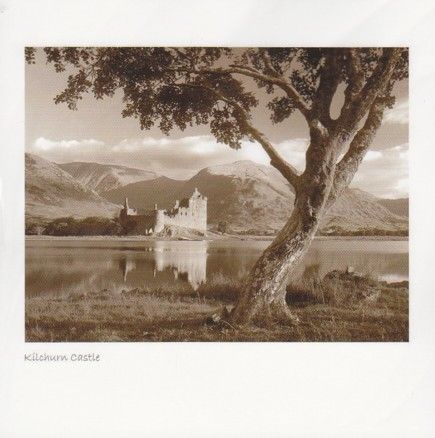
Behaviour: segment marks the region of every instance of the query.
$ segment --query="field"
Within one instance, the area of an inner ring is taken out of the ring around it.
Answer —
[[[408,282],[389,284],[349,273],[333,271],[322,279],[307,279],[287,287],[287,302],[299,319],[299,324],[289,325],[268,323],[261,326],[235,327],[220,317],[223,311],[231,309],[241,289],[241,283],[220,275],[214,277],[194,292],[187,285],[183,288],[167,285],[154,290],[144,289],[123,290],[119,295],[105,289],[96,293],[79,292],[63,297],[38,297],[26,299],[26,342],[104,342],[189,341],[310,341],[408,341]]]

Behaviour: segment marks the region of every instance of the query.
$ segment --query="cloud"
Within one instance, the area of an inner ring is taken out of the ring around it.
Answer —
[[[269,164],[271,160],[260,145],[244,140],[240,149],[236,150],[216,141],[213,136],[205,135],[200,136],[190,136],[179,139],[170,139],[166,138],[160,139],[147,138],[134,141],[123,141],[111,149],[118,153],[133,150],[147,158],[147,166],[152,166],[154,170],[167,175],[171,174],[183,178],[183,173],[190,176],[205,167],[241,160],[250,160],[262,164]],[[305,165],[305,152],[307,145],[307,139],[292,139],[277,144],[276,149],[296,167],[302,170]]]
[[[398,124],[407,125],[409,122],[409,100],[405,100],[395,104],[393,108],[386,111],[384,117],[384,123],[389,124]]]
[[[407,197],[409,192],[408,167],[408,159],[409,147],[408,142],[381,150],[369,150],[366,154],[355,176],[351,186],[371,193],[380,197],[390,198]],[[277,148],[285,158],[301,171],[305,166],[305,154],[308,144],[308,140],[301,138],[286,141],[277,145]]]
[[[352,182],[351,186],[359,188],[380,197],[390,198],[407,197],[409,192],[408,167],[408,143],[404,143],[381,151],[369,151],[366,155]]]
[[[100,146],[104,145],[104,142],[97,140],[93,139],[73,140],[65,140],[55,141],[42,137],[38,137],[34,143],[33,148],[34,151],[47,151],[59,149],[64,149],[86,147],[91,147]]]
[[[294,139],[287,140],[277,144],[276,147],[280,154],[295,167],[300,171],[303,171],[305,167],[305,154],[309,143],[308,139],[304,138],[296,138]]]
[[[364,161],[372,161],[380,159],[383,155],[382,152],[369,150],[366,154],[364,158]]]
[[[270,159],[259,144],[243,140],[241,149],[235,150],[224,144],[218,143],[215,138],[209,135],[200,135],[178,138],[156,138],[152,137],[124,139],[116,144],[111,145],[95,139],[73,140],[53,140],[41,137],[36,140],[27,150],[55,162],[89,161],[118,164],[152,170],[170,177],[182,179],[188,178],[204,167],[227,163],[239,160],[250,160],[263,164],[269,164]],[[296,167],[302,170],[305,164],[305,152],[307,145],[307,139],[297,138],[278,143],[275,148]]]
[[[242,148],[236,151],[224,144],[219,144],[211,135],[185,136],[178,139],[168,137],[160,138],[147,137],[143,138],[124,139],[118,143],[111,145],[95,139],[79,140],[65,140],[55,141],[39,137],[28,150],[54,162],[86,161],[122,165],[150,170],[175,179],[185,179],[189,178],[205,167],[242,160],[249,160],[266,165],[271,162],[268,156],[259,144],[246,141],[242,142]],[[379,196],[388,197],[408,196],[408,143],[382,150],[370,150],[366,155],[351,185]],[[301,172],[305,166],[305,154],[308,144],[307,138],[293,138],[274,145],[281,155]]]

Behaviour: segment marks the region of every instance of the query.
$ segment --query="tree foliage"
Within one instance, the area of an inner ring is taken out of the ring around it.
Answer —
[[[332,126],[328,108],[339,84],[345,84],[348,100],[353,93],[370,92],[393,49],[372,48],[350,49],[315,48],[257,48],[237,49],[223,48],[107,47],[95,48],[73,47],[46,47],[45,51],[47,62],[53,65],[58,73],[72,67],[75,72],[69,76],[65,90],[55,97],[55,103],[66,103],[70,109],[77,109],[77,103],[85,93],[91,92],[98,99],[113,96],[117,89],[122,89],[124,102],[123,117],[137,117],[143,130],[157,125],[166,135],[176,127],[183,130],[188,126],[209,124],[212,133],[218,141],[228,144],[231,148],[239,148],[243,137],[259,141],[257,133],[253,132],[251,121],[252,110],[260,103],[253,92],[247,89],[247,79],[252,80],[270,96],[265,109],[269,111],[271,120],[275,123],[281,123],[298,110],[308,119],[319,117],[326,126]],[[395,102],[391,92],[394,82],[407,77],[408,55],[407,49],[398,49],[393,73],[376,97],[384,99],[389,107]],[[35,48],[26,48],[26,60],[31,63],[35,58]]]

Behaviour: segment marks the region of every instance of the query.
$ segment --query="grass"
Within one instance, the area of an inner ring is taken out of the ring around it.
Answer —
[[[241,290],[242,282],[218,274],[194,291],[187,285],[182,287],[171,284],[163,285],[156,289],[135,289],[116,293],[106,290],[88,294],[74,294],[63,297],[38,297],[26,299],[26,342],[53,342],[171,341],[408,341],[408,282],[391,284],[334,270],[322,279],[310,278],[288,286],[287,302],[300,321],[296,326],[274,325],[270,327],[233,327],[227,323],[215,324],[206,323],[207,317],[233,305]]]

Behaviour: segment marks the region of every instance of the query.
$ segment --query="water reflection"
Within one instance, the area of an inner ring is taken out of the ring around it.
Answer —
[[[27,240],[26,245],[26,292],[27,296],[50,295],[63,295],[78,292],[86,292],[108,289],[116,293],[137,287],[159,287],[172,283],[187,285],[195,290],[203,283],[219,274],[241,279],[247,273],[269,242],[241,241],[192,242],[184,241],[135,242],[105,241],[69,241]],[[389,281],[400,281],[408,279],[408,247],[406,241],[315,241],[295,275],[301,277],[320,277],[334,269],[344,269],[349,265],[354,267],[356,271]]]
[[[168,270],[173,274],[174,280],[179,280],[187,282],[191,285],[194,290],[197,290],[200,285],[206,281],[207,251],[207,242],[186,242],[182,245],[174,245],[173,242],[163,241],[157,241],[153,248],[147,248],[147,250],[153,250],[153,277],[156,278],[158,273],[162,273]],[[119,264],[122,274],[124,283],[127,283],[128,273],[137,269],[146,268],[144,264],[139,262],[139,268],[136,260],[137,254],[128,253],[120,259]]]
[[[322,277],[327,273],[334,269],[345,270],[348,266],[352,266],[356,272],[374,277],[380,280],[389,281],[401,281],[408,280],[408,241],[373,241],[321,240],[314,242],[308,253],[300,270],[307,266],[316,266],[316,275]]]

